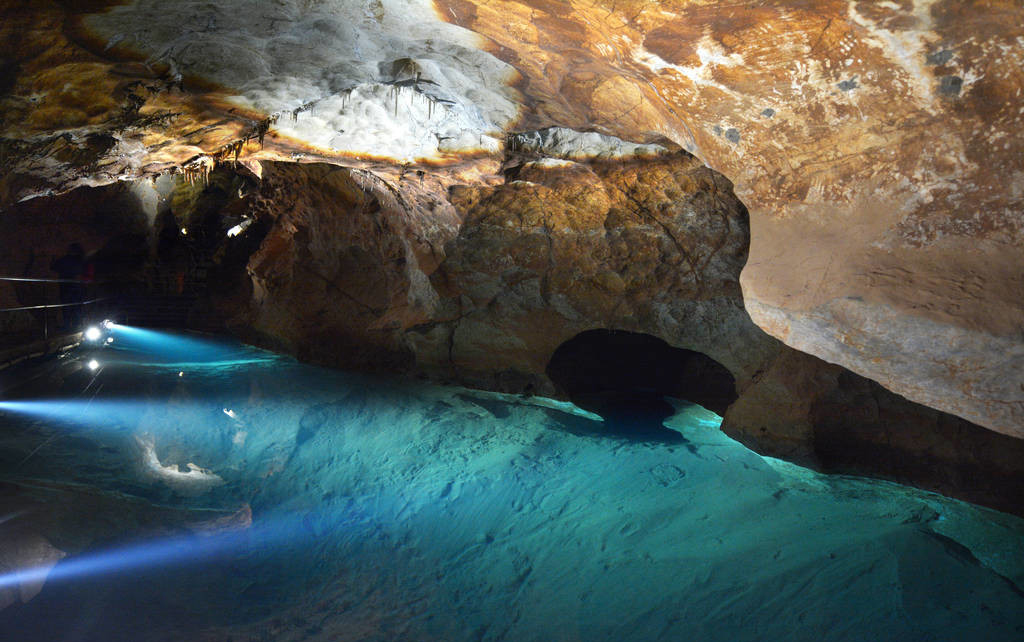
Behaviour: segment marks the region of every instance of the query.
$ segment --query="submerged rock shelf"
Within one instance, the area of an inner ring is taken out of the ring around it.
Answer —
[[[1024,634],[1024,520],[887,482],[825,475],[759,456],[720,433],[716,414],[682,401],[665,425],[681,435],[673,443],[643,441],[558,402],[347,374],[306,365],[242,346],[223,345],[181,357],[114,331],[116,342],[96,355],[84,349],[40,368],[40,376],[1,402],[2,537],[9,543],[1,557],[0,596],[11,595],[0,615],[0,631],[19,631],[18,639],[193,640],[866,640],[1011,640]],[[51,550],[51,570],[37,596],[14,592],[10,572],[41,561],[39,550]],[[102,363],[94,372],[80,365],[94,358]]]

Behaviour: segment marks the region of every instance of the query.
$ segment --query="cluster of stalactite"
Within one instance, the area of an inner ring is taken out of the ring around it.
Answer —
[[[508,152],[516,153],[522,151],[524,139],[523,134],[511,133],[506,136],[505,145]]]
[[[211,154],[197,156],[182,164],[178,171],[190,185],[201,182],[205,185],[208,181],[208,176],[218,163],[230,160],[237,163],[246,144],[254,140],[258,142],[262,149],[265,137],[270,130],[271,125],[277,121],[278,115],[273,115],[252,124],[244,136],[238,138],[222,146]]]
[[[217,162],[212,156],[201,155],[194,158],[181,166],[178,172],[190,186],[200,184],[206,186],[209,182],[209,176],[211,172],[216,166]]]

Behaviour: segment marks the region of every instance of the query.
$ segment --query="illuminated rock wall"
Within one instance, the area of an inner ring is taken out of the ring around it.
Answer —
[[[3,45],[0,203],[172,170],[199,181],[216,162],[234,159],[328,162],[389,173],[424,171],[440,183],[490,184],[504,155],[506,134],[554,126],[613,135],[627,142],[684,148],[729,179],[750,212],[750,253],[741,278],[744,307],[758,326],[788,345],[851,369],[909,398],[1009,435],[1024,436],[1024,249],[1024,159],[1021,136],[1024,43],[1019,36],[1023,8],[1015,1],[908,0],[899,3],[841,0],[732,4],[674,1],[414,0],[256,2],[244,0],[67,4],[4,2]]]

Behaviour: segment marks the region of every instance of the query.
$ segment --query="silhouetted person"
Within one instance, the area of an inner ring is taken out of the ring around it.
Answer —
[[[51,270],[57,272],[62,281],[59,285],[60,304],[80,304],[84,299],[85,286],[82,279],[85,274],[87,265],[84,251],[81,245],[77,243],[71,243],[64,255],[53,260],[51,264]],[[81,325],[82,317],[82,305],[71,305],[62,309],[62,316],[65,329],[74,329]]]

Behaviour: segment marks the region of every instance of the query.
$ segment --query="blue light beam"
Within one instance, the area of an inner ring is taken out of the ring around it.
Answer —
[[[32,400],[30,401],[0,401],[0,412],[8,412],[33,417],[43,418],[64,424],[76,425],[86,427],[115,427],[121,424],[137,425],[151,406],[143,401],[73,400]]]
[[[315,536],[304,524],[303,518],[297,515],[289,515],[245,528],[238,528],[210,534],[191,534],[174,536],[91,552],[65,558],[53,566],[36,566],[0,574],[0,590],[39,581],[49,583],[141,571],[169,566],[179,567],[209,563],[237,554],[278,547],[282,545],[301,545]]]
[[[261,361],[268,358],[239,360],[242,351],[239,347],[208,339],[203,339],[169,332],[159,331],[111,323],[109,327],[111,334],[117,340],[108,348],[138,352],[158,361],[178,363],[224,363]]]

